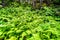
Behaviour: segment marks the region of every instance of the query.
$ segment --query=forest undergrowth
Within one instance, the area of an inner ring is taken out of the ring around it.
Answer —
[[[10,7],[0,8],[1,9],[0,12],[0,40],[60,40],[60,7],[53,7],[55,6],[51,7],[43,7],[43,9],[39,10],[31,10],[31,7],[27,6],[26,7],[20,6],[18,7]]]

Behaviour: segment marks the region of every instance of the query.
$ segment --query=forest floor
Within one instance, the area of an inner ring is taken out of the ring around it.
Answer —
[[[39,10],[31,10],[31,7],[25,6],[27,7],[18,6],[20,7],[12,7],[14,8],[10,7],[2,8],[0,11],[0,40],[2,39],[7,40],[60,40],[60,7],[55,8],[53,7],[44,7],[43,9]]]

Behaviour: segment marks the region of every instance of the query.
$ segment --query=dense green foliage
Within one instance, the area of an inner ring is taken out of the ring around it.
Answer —
[[[58,5],[57,4],[59,4],[60,4],[59,1],[60,3],[60,0],[56,0],[50,1],[53,3],[55,3],[50,5],[50,7],[48,7],[44,4],[42,9],[38,10],[39,9],[33,10],[31,6],[32,5],[27,5],[27,3],[25,4],[20,4],[15,2],[17,1],[13,2],[11,1],[13,0],[6,0],[5,2],[8,7],[2,8],[0,4],[0,8],[0,40],[60,40],[60,6]],[[2,0],[0,0],[0,3],[1,3]],[[53,5],[55,4],[56,4],[57,5]]]
[[[31,7],[27,6],[25,7],[22,5],[18,7],[11,7],[13,6],[10,7],[0,8],[0,40],[4,39],[5,40],[60,40],[60,7],[56,7],[56,9],[53,5],[53,7],[44,7],[43,9],[39,10],[32,10]],[[18,6],[17,4],[16,6]]]

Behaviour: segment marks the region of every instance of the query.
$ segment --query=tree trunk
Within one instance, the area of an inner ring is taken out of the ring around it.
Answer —
[[[6,3],[5,5],[5,0],[2,0],[2,7],[5,7]]]

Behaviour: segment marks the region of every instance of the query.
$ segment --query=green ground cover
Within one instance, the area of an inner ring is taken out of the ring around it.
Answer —
[[[0,11],[0,40],[4,40],[2,39],[7,40],[60,40],[60,15],[55,15],[58,13],[59,13],[60,8],[58,7],[59,8],[47,7],[42,8],[44,9],[38,10],[31,10],[31,7],[25,6],[27,7],[18,6],[20,7],[10,7],[2,8]]]

